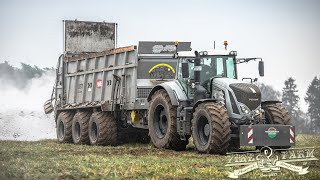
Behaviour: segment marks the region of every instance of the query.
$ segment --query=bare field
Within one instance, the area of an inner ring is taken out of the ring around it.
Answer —
[[[64,144],[59,144],[54,140],[46,140],[42,141],[31,142],[19,141],[0,141],[0,179],[102,179],[199,179],[227,179],[229,168],[224,166],[228,161],[228,156],[201,154],[196,153],[191,142],[186,151],[179,152],[168,150],[156,149],[150,144],[126,144],[115,147],[111,147]],[[313,161],[303,166],[309,166],[309,173],[305,175],[300,176],[296,173],[287,170],[283,170],[276,176],[270,178],[275,179],[320,179],[320,161]],[[296,147],[315,147],[315,157],[320,158],[320,135],[298,135]],[[268,179],[259,170],[255,170],[244,175],[240,178],[249,179]]]

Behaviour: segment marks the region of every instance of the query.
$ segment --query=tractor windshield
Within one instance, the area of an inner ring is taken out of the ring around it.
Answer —
[[[202,57],[201,62],[202,67],[201,74],[201,82],[203,82],[210,79],[212,77],[224,77],[236,79],[236,69],[233,57],[227,56],[205,56],[207,57]]]
[[[236,66],[234,59],[232,56],[204,56],[206,57],[201,57],[201,66],[202,68],[200,72],[200,84],[206,89],[208,88],[209,80],[213,77],[224,77],[228,78],[237,79]],[[192,97],[193,96],[192,91],[188,90],[189,87],[187,82],[191,79],[194,79],[194,58],[181,58],[178,65],[177,78],[181,83],[182,87],[184,88],[188,95],[188,97]],[[183,77],[182,72],[182,63],[188,63],[189,73],[189,77]]]

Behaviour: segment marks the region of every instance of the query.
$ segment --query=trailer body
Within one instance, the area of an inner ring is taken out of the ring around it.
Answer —
[[[174,42],[144,42],[139,42],[139,46],[131,46],[113,49],[100,52],[91,53],[69,54],[62,55],[59,61],[59,65],[57,69],[57,80],[55,88],[55,97],[57,97],[57,111],[61,111],[71,109],[98,108],[104,111],[108,111],[112,112],[117,111],[127,112],[135,111],[144,113],[141,118],[145,118],[145,113],[148,108],[148,103],[147,98],[151,90],[156,85],[168,81],[172,81],[176,75],[176,71],[177,59],[173,56],[177,51],[181,50],[185,51],[190,50],[191,42],[182,42],[176,47]],[[127,120],[130,124],[133,121],[129,115]]]

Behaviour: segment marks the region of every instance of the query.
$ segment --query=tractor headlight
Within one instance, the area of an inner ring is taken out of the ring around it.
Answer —
[[[241,103],[240,106],[241,111],[246,114],[250,114],[249,113],[251,110],[245,105]]]
[[[198,54],[201,56],[205,56],[208,55],[208,52],[206,51],[202,51]]]
[[[230,51],[229,55],[233,56],[237,56],[237,51]]]

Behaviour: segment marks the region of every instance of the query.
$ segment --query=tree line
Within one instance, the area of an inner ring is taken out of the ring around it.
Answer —
[[[2,86],[6,86],[7,85],[15,87],[20,89],[24,89],[30,81],[31,79],[35,78],[40,77],[45,73],[49,71],[53,71],[55,69],[53,68],[40,68],[36,66],[32,66],[28,64],[24,63],[21,63],[21,67],[19,68],[11,66],[8,61],[3,61],[5,62],[0,63],[0,79]]]
[[[284,86],[282,89],[282,94],[271,86],[262,83],[258,85],[261,90],[262,96],[262,100],[281,100],[283,105],[286,107],[292,119],[293,124],[296,126],[296,131],[299,133],[320,133],[320,77],[315,76],[309,85],[306,93],[304,97],[303,97],[308,106],[307,112],[306,113],[301,110],[299,103],[300,98],[298,95],[297,85],[294,78],[290,77],[284,81]]]

